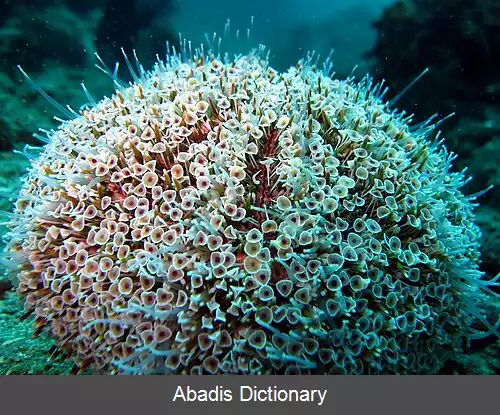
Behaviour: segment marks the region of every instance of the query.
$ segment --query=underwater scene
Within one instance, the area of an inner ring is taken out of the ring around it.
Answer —
[[[500,0],[255,0],[250,2],[182,0],[0,0],[0,375],[117,374],[254,374],[259,375],[500,374]]]

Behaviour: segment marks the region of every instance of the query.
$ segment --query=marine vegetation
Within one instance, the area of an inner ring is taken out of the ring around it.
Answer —
[[[412,118],[392,108],[394,101],[383,100],[387,88],[365,76],[361,81],[332,79],[329,60],[321,68],[312,54],[282,74],[271,68],[264,47],[234,58],[200,48],[192,51],[190,42],[182,41],[182,52],[171,51],[149,71],[124,57],[134,82],[126,84],[100,60],[99,68],[113,78],[115,94],[98,102],[87,92],[89,104],[78,113],[52,101],[66,117],[57,129],[36,136],[46,143],[39,151],[28,146],[24,154],[32,161],[12,213],[7,213],[9,230],[3,264],[8,267],[28,314],[35,314],[35,331],[50,330],[61,352],[74,358],[76,372],[91,367],[93,371],[110,374],[298,374],[435,373],[446,355],[461,351],[469,339],[498,333],[498,322],[490,323],[485,310],[494,295],[479,268],[478,228],[473,221],[477,195],[465,197],[460,189],[467,181],[464,174],[451,169],[454,158],[443,145],[435,123],[412,124]]]

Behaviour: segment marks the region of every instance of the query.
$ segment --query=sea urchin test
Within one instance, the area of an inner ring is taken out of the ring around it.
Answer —
[[[488,284],[478,270],[478,230],[473,221],[472,203],[461,192],[464,174],[450,172],[452,158],[434,137],[434,125],[409,126],[410,120],[383,101],[383,86],[365,78],[361,81],[332,79],[328,64],[321,71],[307,58],[283,73],[271,69],[262,49],[232,58],[202,52],[170,54],[148,73],[138,64],[138,74],[126,60],[135,82],[125,86],[106,66],[101,66],[114,80],[116,94],[85,107],[79,115],[69,109],[58,130],[47,132],[46,144],[32,161],[10,219],[6,256],[28,313],[33,313],[37,332],[47,327],[62,352],[74,358],[77,371],[89,367],[100,373],[243,374],[432,373],[438,369],[443,355],[460,349],[468,335],[494,331],[480,307],[486,297],[480,288]]]

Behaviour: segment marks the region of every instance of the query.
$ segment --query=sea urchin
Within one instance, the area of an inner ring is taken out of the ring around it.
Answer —
[[[49,327],[61,350],[67,350],[81,370],[89,365],[102,373],[278,374],[307,373],[430,373],[437,368],[444,353],[460,348],[469,329],[483,330],[489,324],[479,311],[471,315],[470,308],[481,301],[481,287],[487,285],[478,269],[478,229],[473,222],[472,204],[459,190],[464,182],[463,174],[449,172],[452,158],[438,140],[431,140],[433,125],[411,129],[408,119],[384,102],[382,86],[369,80],[331,80],[328,68],[319,71],[308,58],[281,75],[271,68],[261,49],[232,60],[198,52],[188,59],[173,53],[150,72],[131,70],[136,82],[127,86],[115,79],[116,94],[84,109],[47,135],[49,139],[25,177],[11,221],[6,253],[27,311],[34,313],[36,329]]]

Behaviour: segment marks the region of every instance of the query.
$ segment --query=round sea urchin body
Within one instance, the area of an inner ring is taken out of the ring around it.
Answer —
[[[333,80],[304,61],[284,74],[277,73],[256,53],[227,62],[209,58],[181,61],[178,56],[158,65],[129,87],[118,87],[116,95],[82,111],[81,117],[62,123],[32,166],[18,198],[6,254],[17,264],[18,288],[28,311],[33,311],[37,327],[49,326],[60,347],[69,350],[79,368],[90,366],[104,373],[278,374],[307,373],[414,373],[434,370],[442,353],[458,347],[473,320],[468,311],[479,282],[477,240],[479,233],[473,222],[471,206],[459,191],[464,176],[449,172],[451,159],[443,148],[425,138],[430,129],[411,132],[404,117],[390,111],[371,81]]]

